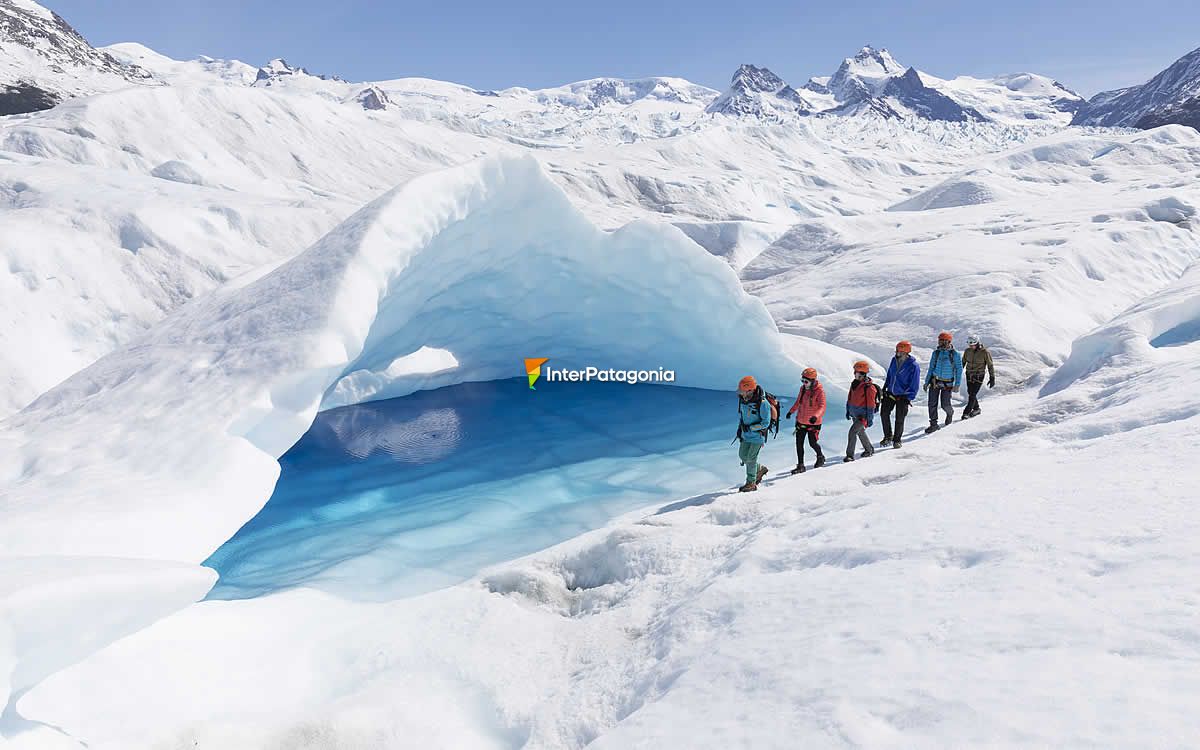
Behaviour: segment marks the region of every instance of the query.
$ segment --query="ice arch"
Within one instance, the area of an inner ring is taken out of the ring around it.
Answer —
[[[262,507],[278,474],[276,459],[303,434],[320,408],[358,398],[385,398],[459,382],[521,377],[523,357],[550,357],[555,366],[674,368],[679,385],[729,389],[748,371],[769,382],[795,384],[800,369],[785,353],[766,307],[743,291],[734,272],[669,224],[635,223],[609,234],[589,224],[530,157],[494,157],[416,178],[369,204],[302,254],[257,280],[212,294],[176,312],[128,349],[109,355],[37,400],[0,429],[0,476],[14,484],[4,503],[0,548],[13,555],[87,554],[200,562]],[[427,369],[392,366],[422,349],[450,352]],[[345,376],[371,385],[361,393],[345,386]]]

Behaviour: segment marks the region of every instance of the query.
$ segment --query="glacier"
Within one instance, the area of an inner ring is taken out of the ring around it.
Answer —
[[[0,473],[6,484],[0,540],[6,559],[93,556],[145,560],[147,572],[168,561],[199,564],[264,505],[279,474],[277,459],[307,430],[329,394],[338,402],[343,378],[374,377],[373,400],[460,383],[511,378],[524,355],[549,354],[559,366],[674,368],[677,386],[730,390],[751,360],[764,382],[797,382],[800,366],[788,357],[763,304],[742,291],[734,271],[671,226],[636,223],[609,234],[589,224],[531,158],[495,157],[413,179],[358,212],[303,254],[253,280],[224,288],[183,307],[126,349],[109,355],[46,393],[3,425]],[[392,367],[397,360],[429,348],[452,352],[455,365],[431,357],[432,372]],[[179,589],[201,572],[178,565]],[[58,634],[63,654],[75,652],[70,632]],[[81,626],[77,637],[93,643],[96,631]],[[23,577],[23,569],[5,565],[5,576]],[[29,660],[18,650],[13,670]],[[139,585],[131,575],[128,594]]]
[[[1191,747],[1200,745],[1200,658],[1195,449],[1200,433],[1196,206],[1200,206],[1200,138],[1194,130],[1060,127],[1080,100],[1055,81],[1023,73],[985,79],[914,77],[996,121],[976,124],[846,117],[753,119],[703,113],[717,92],[676,79],[595,79],[553,89],[484,91],[424,78],[353,84],[294,72],[253,85],[258,69],[232,60],[174,61],[134,43],[107,48],[157,80],[0,120],[0,698],[0,745],[18,750],[154,747],[274,748]],[[846,432],[839,408],[851,361],[865,357],[878,377],[898,338],[911,339],[922,366],[940,329],[982,335],[999,372],[978,417],[925,437],[919,397],[903,449],[793,477],[789,426],[764,451],[771,472],[757,493],[736,494],[731,385],[749,370],[789,404],[802,365],[819,369],[832,401],[822,440],[835,463]],[[553,366],[674,366],[679,385],[525,383],[522,358],[547,356]],[[820,100],[827,78],[800,91]]]

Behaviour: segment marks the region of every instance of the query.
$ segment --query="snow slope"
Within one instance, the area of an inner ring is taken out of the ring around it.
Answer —
[[[1193,702],[1199,692],[1197,561],[1191,542],[1200,527],[1189,486],[1177,480],[1178,459],[1157,449],[1165,442],[1196,443],[1200,420],[1141,421],[1141,429],[1066,437],[1153,400],[1152,374],[1125,382],[1118,390],[1141,399],[1118,407],[1096,400],[1091,385],[1038,401],[1029,393],[988,400],[985,416],[863,463],[775,480],[755,495],[715,493],[658,505],[550,550],[492,569],[470,584],[399,602],[361,605],[305,590],[250,601],[204,603],[163,621],[46,682],[19,703],[22,713],[59,726],[95,748],[189,744],[226,747],[687,747],[691,748],[1089,747],[1188,747],[1200,740]],[[1137,455],[1139,471],[1106,471],[1115,455]],[[140,667],[146,663],[171,663],[170,681]]]
[[[129,42],[110,45],[98,48],[100,52],[107,53],[120,62],[149,71],[159,80],[176,85],[191,85],[201,81],[210,83],[221,82],[231,85],[252,85],[257,78],[258,68],[238,60],[221,60],[204,56],[188,61],[177,61],[136,42]]]
[[[1200,202],[1200,136],[1179,126],[1139,134],[1084,134],[1072,130],[972,162],[963,172],[880,213],[806,221],[790,230],[742,271],[749,290],[763,298],[783,330],[823,340],[884,359],[896,340],[910,337],[917,346],[932,345],[939,330],[956,331],[961,346],[967,332],[977,332],[1005,362],[1000,382],[1014,386],[1067,359],[1072,341],[1177,278],[1200,254],[1200,244],[1188,219]]]
[[[0,123],[0,199],[7,210],[0,212],[0,267],[8,272],[0,277],[0,415],[13,412],[64,378],[129,340],[179,305],[251,269],[291,257],[366,202],[401,180],[485,152],[482,139],[410,121],[378,121],[369,113],[314,98],[272,96],[249,88],[208,85],[127,90],[61,105],[54,110]]]

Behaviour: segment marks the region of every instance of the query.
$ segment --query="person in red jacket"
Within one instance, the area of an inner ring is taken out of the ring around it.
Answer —
[[[789,419],[794,413],[796,417],[795,434],[798,463],[792,474],[802,473],[806,470],[804,459],[804,444],[806,439],[816,453],[816,460],[814,468],[821,468],[825,463],[825,457],[818,441],[826,406],[826,399],[823,387],[818,380],[818,374],[815,368],[809,367],[802,372],[803,384],[795,401],[786,414]]]
[[[854,378],[849,388],[846,406],[846,419],[852,422],[848,437],[847,452],[843,462],[851,462],[855,460],[854,453],[856,439],[860,441],[863,447],[862,458],[873,456],[874,450],[867,435],[867,428],[873,424],[874,415],[880,410],[880,389],[869,376],[870,364],[865,361],[858,361],[853,364]]]

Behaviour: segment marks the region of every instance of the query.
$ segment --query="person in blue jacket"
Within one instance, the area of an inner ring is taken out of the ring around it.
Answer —
[[[746,482],[737,489],[742,492],[756,491],[758,484],[768,472],[768,468],[758,463],[758,456],[767,438],[768,430],[773,418],[771,401],[775,398],[764,391],[752,376],[747,375],[741,379],[738,386],[739,398],[739,424],[737,430],[737,439],[739,443],[739,458],[746,471]]]
[[[953,346],[952,333],[943,331],[939,334],[937,347],[932,354],[924,387],[929,394],[928,401],[929,426],[925,431],[927,435],[939,429],[938,418],[938,403],[946,414],[943,426],[948,425],[952,422],[954,414],[952,403],[952,394],[960,388],[963,372],[962,358]]]
[[[921,386],[921,374],[919,364],[911,354],[913,345],[905,339],[896,345],[895,354],[888,368],[883,390],[881,410],[883,437],[879,447],[886,447],[889,443],[894,448],[901,448],[905,422],[911,403],[917,396]],[[895,429],[892,428],[891,416],[895,410]]]

